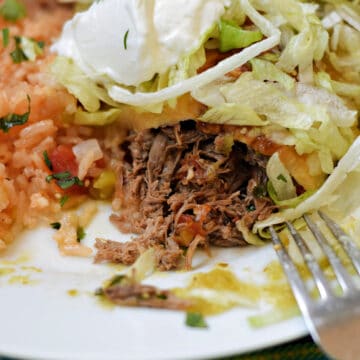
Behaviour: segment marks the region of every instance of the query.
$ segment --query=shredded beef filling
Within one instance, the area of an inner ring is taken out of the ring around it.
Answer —
[[[191,303],[190,301],[178,298],[168,290],[161,290],[153,286],[140,284],[129,284],[125,285],[116,285],[103,290],[104,296],[113,303],[120,305],[140,307],[146,307],[177,310],[186,310],[190,307]]]
[[[185,267],[190,269],[192,257],[197,247],[202,247],[209,251],[209,244],[224,247],[248,245],[236,225],[237,221],[242,221],[248,228],[252,227],[255,221],[265,219],[275,210],[274,204],[267,195],[265,166],[267,162],[267,157],[260,155],[243,144],[233,140],[231,133],[224,130],[213,135],[209,126],[191,121],[186,121],[176,125],[130,133],[122,145],[123,153],[123,164],[119,174],[120,184],[117,195],[123,207],[122,211],[111,216],[112,221],[122,232],[139,234],[133,240],[123,243],[101,239],[97,239],[96,246],[98,250],[95,261],[99,262],[106,261],[132,264],[146,248],[155,247],[159,269],[166,270],[177,268],[185,256]]]

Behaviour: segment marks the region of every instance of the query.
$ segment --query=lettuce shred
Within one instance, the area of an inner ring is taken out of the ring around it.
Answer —
[[[338,163],[337,166],[324,183],[319,189],[300,203],[297,206],[272,215],[268,219],[259,222],[254,226],[254,230],[265,228],[273,224],[277,224],[289,220],[293,220],[299,217],[303,214],[321,208],[325,208],[330,212],[338,216],[345,217],[353,213],[358,208],[358,204],[354,199],[360,198],[360,188],[358,185],[360,181],[360,137],[358,137],[347,152]]]

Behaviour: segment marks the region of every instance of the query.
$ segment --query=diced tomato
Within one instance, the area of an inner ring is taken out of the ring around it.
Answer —
[[[178,223],[184,225],[182,224],[186,224],[186,230],[190,232],[195,236],[199,234],[201,235],[205,235],[204,229],[203,228],[203,224],[206,219],[210,207],[206,205],[200,205],[194,212],[196,213],[196,217],[186,214],[182,214],[179,219]]]
[[[74,154],[70,145],[59,145],[49,154],[49,158],[52,164],[53,168],[53,174],[69,171],[72,176],[78,176],[78,165]],[[68,189],[64,190],[64,193],[69,194],[82,194],[86,192],[86,188],[84,186],[74,185]]]
[[[106,166],[106,162],[104,158],[104,157],[96,161],[95,162],[96,166],[100,168],[105,168]]]
[[[193,216],[192,216],[188,214],[182,214],[179,218],[179,219],[178,223],[182,225],[186,224],[186,229],[194,233],[194,235],[199,234],[197,233],[202,232],[201,224],[200,223],[195,221]]]
[[[74,154],[71,146],[65,145],[58,145],[49,156],[50,160],[52,164],[54,173],[58,173],[68,171],[75,177],[78,173],[78,165]]]

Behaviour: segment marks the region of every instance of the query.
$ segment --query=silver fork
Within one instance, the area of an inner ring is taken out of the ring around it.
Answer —
[[[287,222],[286,224],[312,275],[321,297],[317,300],[312,298],[307,287],[274,228],[270,226],[270,232],[274,246],[304,319],[306,325],[314,341],[332,358],[342,360],[360,360],[360,290],[355,283],[354,278],[350,275],[317,225],[311,219],[309,215],[304,215],[303,218],[332,266],[338,282],[342,289],[342,294],[336,294],[315,258],[303,239],[291,223]],[[350,258],[356,272],[356,278],[360,273],[360,251],[348,235],[331,219],[324,213],[319,211],[318,213]]]

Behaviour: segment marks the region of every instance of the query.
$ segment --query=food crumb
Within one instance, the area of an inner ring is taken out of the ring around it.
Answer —
[[[31,284],[32,282],[29,277],[30,276],[14,275],[16,276],[12,276],[8,281],[8,283],[14,285],[14,284],[27,285]]]
[[[71,289],[67,291],[67,294],[72,297],[75,297],[79,295],[79,294],[78,290],[74,289]]]
[[[193,312],[187,312],[185,322],[186,325],[190,327],[203,328],[208,328],[208,326],[202,314],[201,313]]]
[[[34,266],[21,266],[21,270],[34,272],[39,273],[43,272],[41,271],[43,270],[39,268]]]
[[[15,269],[13,268],[6,267],[4,268],[0,268],[0,276],[2,276],[10,274],[15,272]]]
[[[23,254],[18,257],[14,259],[5,259],[0,261],[0,265],[18,265],[26,263],[30,261],[30,256],[26,254]]]
[[[224,268],[226,268],[230,265],[228,263],[224,262],[221,262],[217,263],[217,266]]]

